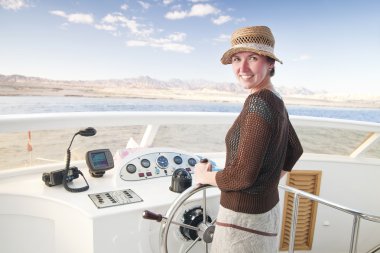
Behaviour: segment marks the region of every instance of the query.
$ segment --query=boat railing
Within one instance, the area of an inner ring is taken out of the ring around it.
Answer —
[[[51,130],[93,126],[98,127],[118,126],[147,125],[139,146],[142,147],[147,147],[151,146],[156,136],[161,125],[177,125],[181,124],[204,125],[232,124],[238,113],[218,112],[163,112],[151,111],[149,112],[76,112],[54,113],[21,114],[5,115],[0,115],[0,133],[9,132],[16,132],[40,130]],[[295,127],[309,127],[361,131],[369,133],[364,140],[351,151],[349,157],[356,158],[372,147],[380,138],[380,123],[366,122],[316,117],[302,116],[292,116],[291,114],[290,119]]]
[[[379,244],[373,248],[366,253],[375,253],[379,251],[380,249],[380,244]]]
[[[301,196],[308,199],[314,201],[332,208],[349,214],[353,216],[353,222],[349,252],[350,253],[357,253],[358,238],[359,232],[360,223],[361,219],[367,220],[373,222],[380,223],[380,216],[371,215],[360,211],[337,204],[317,196],[297,189],[289,186],[280,184],[279,188],[294,194],[291,226],[288,253],[293,253],[294,252],[297,221],[298,214],[299,200]],[[376,252],[380,249],[380,245],[376,246],[367,253],[372,253]]]

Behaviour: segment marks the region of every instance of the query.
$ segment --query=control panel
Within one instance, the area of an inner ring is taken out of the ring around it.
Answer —
[[[127,189],[123,190],[113,191],[100,193],[90,194],[88,195],[92,201],[93,201],[97,208],[102,208],[115,206],[129,204],[143,201],[135,192],[130,189]]]
[[[127,181],[142,180],[160,177],[171,176],[176,169],[181,168],[186,170],[191,173],[193,173],[195,165],[200,161],[200,157],[184,153],[180,151],[168,150],[167,151],[161,150],[154,151],[154,149],[148,149],[143,152],[136,154],[131,154],[127,156],[121,161],[118,162],[119,175],[121,179]]]

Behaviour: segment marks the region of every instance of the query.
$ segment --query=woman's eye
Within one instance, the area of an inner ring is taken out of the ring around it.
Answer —
[[[257,59],[257,57],[255,56],[250,56],[249,59],[249,61],[256,61]]]
[[[233,57],[232,60],[234,62],[238,62],[239,60],[239,58],[235,57]]]

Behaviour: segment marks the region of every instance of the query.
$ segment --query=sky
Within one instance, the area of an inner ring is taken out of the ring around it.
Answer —
[[[285,64],[276,63],[276,73],[272,80],[275,86],[302,87],[315,91],[321,90],[338,93],[380,94],[380,0],[227,0],[78,0],[0,0],[0,74],[7,75],[16,74],[60,80],[89,80],[130,78],[146,76],[165,81],[172,79],[192,80],[197,79],[219,82],[236,82],[230,65],[221,65],[220,60],[221,56],[230,46],[230,36],[233,31],[241,27],[257,25],[265,25],[270,27],[276,40],[275,53]]]

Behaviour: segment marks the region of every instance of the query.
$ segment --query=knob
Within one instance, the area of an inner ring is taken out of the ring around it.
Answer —
[[[208,163],[208,159],[206,158],[202,158],[201,160],[200,158],[200,163]]]

